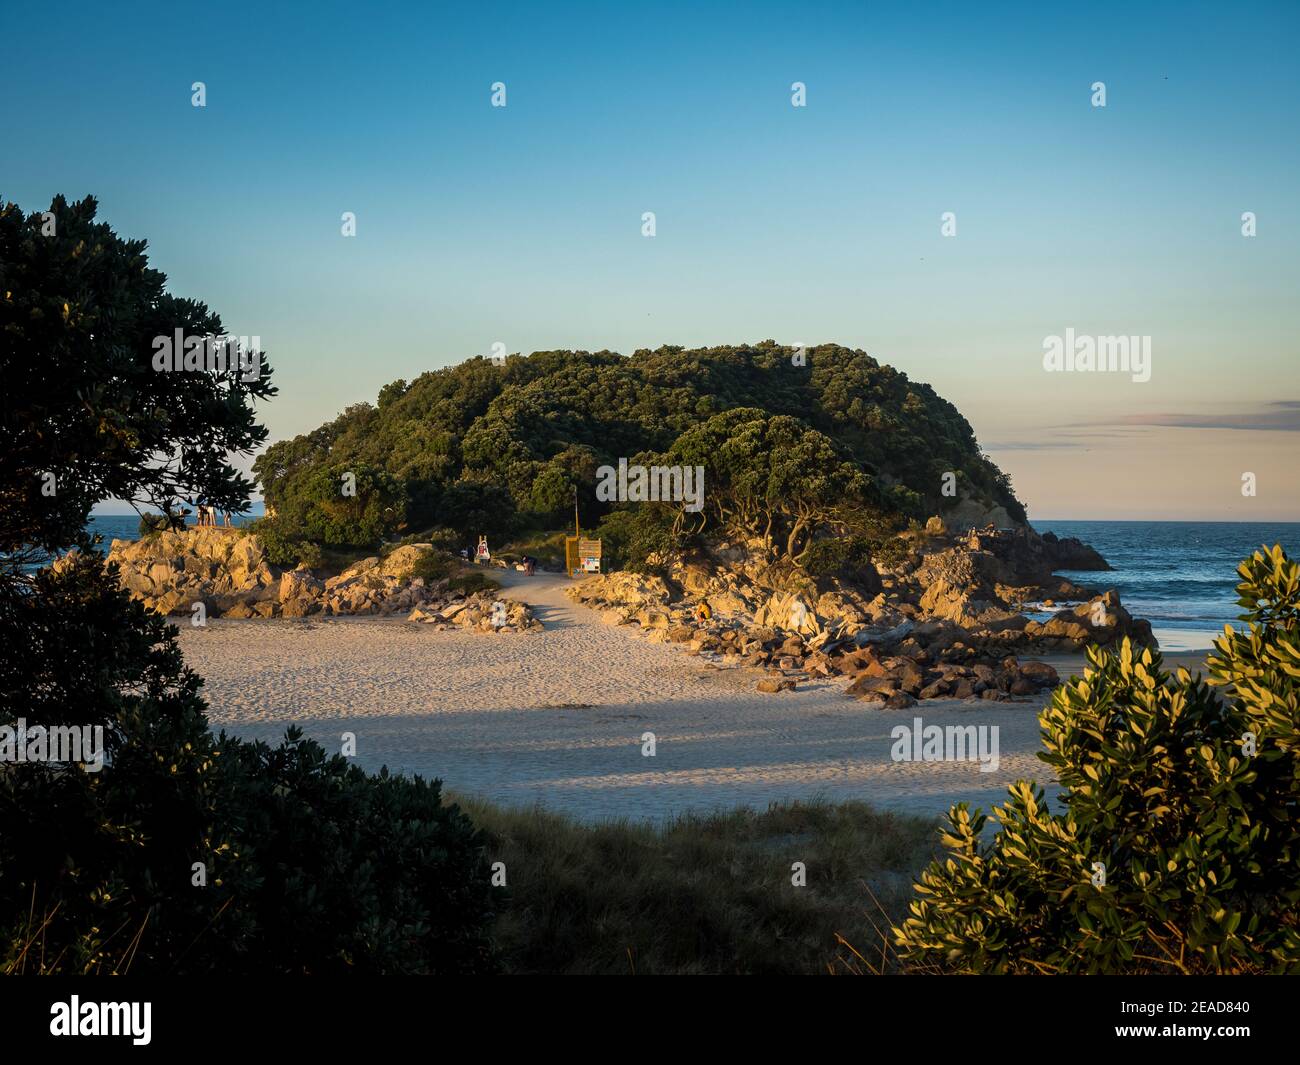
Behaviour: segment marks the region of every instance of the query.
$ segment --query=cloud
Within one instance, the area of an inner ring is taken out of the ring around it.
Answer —
[[[1300,401],[1274,401],[1243,412],[1217,412],[1202,414],[1174,413],[1146,413],[1122,416],[1100,422],[1080,423],[1088,425],[1167,427],[1248,431],[1267,431],[1300,432]]]
[[[992,442],[982,446],[988,453],[1014,451],[1066,450],[1077,449],[1082,446],[1081,441],[1074,439],[1067,440],[1038,440],[1006,441]]]

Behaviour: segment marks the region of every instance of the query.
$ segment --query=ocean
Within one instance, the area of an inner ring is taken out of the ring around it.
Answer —
[[[1237,565],[1258,548],[1279,543],[1293,558],[1300,549],[1300,523],[1053,521],[1033,521],[1034,528],[1041,533],[1052,531],[1059,537],[1077,537],[1095,548],[1114,568],[1113,572],[1063,571],[1061,575],[1089,587],[1116,589],[1126,610],[1149,621],[1162,649],[1171,651],[1207,649],[1226,623],[1237,624],[1241,609],[1236,603]]]
[[[100,534],[104,539],[103,550],[106,554],[113,539],[118,539],[134,541],[139,538],[139,517],[133,513],[125,515],[93,515],[87,527],[89,531]],[[245,515],[232,515],[232,524],[242,527],[262,516],[263,512],[259,506],[256,511]],[[187,523],[192,526],[195,520],[191,514]],[[219,523],[223,520],[218,516]]]
[[[1041,533],[1050,531],[1061,537],[1077,537],[1095,548],[1114,568],[1113,572],[1062,571],[1062,575],[1088,587],[1116,588],[1127,611],[1150,622],[1162,648],[1169,651],[1205,650],[1228,623],[1236,623],[1241,609],[1236,605],[1236,569],[1241,560],[1263,545],[1281,544],[1293,557],[1300,548],[1300,523],[1053,521],[1035,521],[1033,526]],[[137,516],[99,515],[92,520],[91,528],[105,536],[105,550],[113,538],[133,540],[139,535]],[[237,520],[241,525],[260,515],[252,514]]]

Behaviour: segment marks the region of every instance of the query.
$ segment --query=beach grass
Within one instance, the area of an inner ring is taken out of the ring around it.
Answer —
[[[743,809],[707,815],[684,815],[660,824],[620,820],[589,824],[539,808],[510,808],[472,798],[453,796],[487,837],[489,862],[504,862],[508,897],[492,933],[508,973],[639,974],[763,973],[768,974],[865,973],[897,971],[888,942],[889,925],[905,916],[914,878],[937,851],[937,821],[875,810],[863,803],[776,803],[761,813]],[[807,886],[793,885],[795,862],[804,863]]]

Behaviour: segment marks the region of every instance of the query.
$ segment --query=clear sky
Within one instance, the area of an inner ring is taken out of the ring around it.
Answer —
[[[174,293],[206,300],[234,334],[261,336],[282,394],[263,411],[274,440],[310,429],[389,382],[505,346],[510,351],[781,341],[856,345],[933,387],[961,409],[1036,518],[1300,519],[1300,205],[1300,4],[565,4],[61,4],[6,2],[0,85],[0,195],[36,211],[56,193],[99,196],[102,216],[122,235],[146,238]],[[1044,371],[1044,338],[1076,334],[1151,336],[1152,377]],[[191,106],[192,82],[206,83],[207,107]],[[342,212],[356,213],[357,236],[340,235]],[[505,82],[507,107],[491,107],[492,83]],[[794,81],[806,83],[807,107],[790,105]],[[644,211],[656,212],[657,236],[641,236]],[[956,214],[956,237],[941,236],[943,212]],[[1241,235],[1245,211],[1256,214],[1257,236]],[[1106,107],[1092,106],[1095,81],[1105,82]],[[1242,496],[1244,473],[1256,474],[1257,495]]]

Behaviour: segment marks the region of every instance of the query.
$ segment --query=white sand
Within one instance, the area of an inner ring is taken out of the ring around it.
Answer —
[[[205,680],[212,724],[241,736],[276,742],[292,722],[334,752],[344,731],[355,732],[359,765],[441,778],[449,789],[514,804],[541,803],[592,820],[613,816],[657,818],[690,809],[764,805],[782,799],[866,800],[884,808],[937,816],[961,798],[988,807],[1005,799],[1007,783],[1027,777],[1049,784],[1050,770],[1033,755],[1040,749],[1036,715],[1047,695],[1022,703],[932,700],[903,711],[887,711],[846,697],[844,679],[807,683],[792,693],[757,693],[758,672],[710,668],[678,646],[649,643],[632,627],[602,626],[591,611],[564,598],[565,579],[541,574],[532,577],[492,571],[533,607],[547,630],[533,635],[473,635],[388,619],[211,620],[206,628],[179,627],[186,660]],[[976,762],[894,763],[890,730],[919,716],[927,724],[998,725],[1000,767],[982,774]],[[657,756],[642,756],[642,733],[656,734]]]

